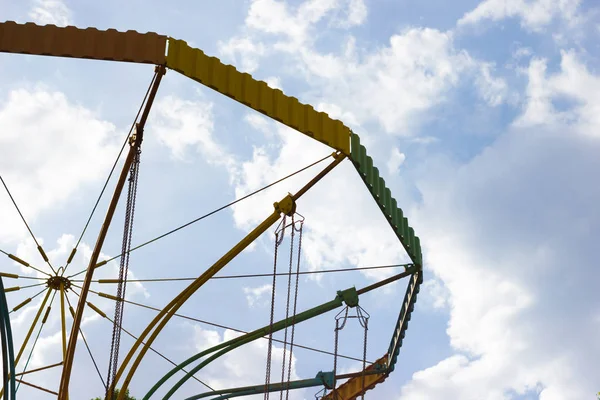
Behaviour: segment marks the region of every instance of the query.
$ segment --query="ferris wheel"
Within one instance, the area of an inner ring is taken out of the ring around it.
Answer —
[[[102,225],[94,228],[88,219],[83,232],[97,228],[97,238],[86,268],[79,271],[69,269],[77,252],[83,233],[61,266],[53,265],[43,247],[37,240],[8,183],[2,178],[3,188],[34,241],[45,265],[37,265],[14,254],[14,250],[0,249],[7,259],[39,274],[35,277],[0,271],[0,326],[3,360],[3,399],[16,399],[21,384],[62,400],[68,399],[71,377],[78,364],[76,348],[83,345],[91,352],[82,329],[83,313],[94,313],[112,326],[108,372],[104,377],[94,362],[106,391],[104,398],[125,400],[131,383],[147,354],[156,353],[172,364],[162,366],[164,374],[157,382],[148,382],[145,398],[183,398],[176,393],[187,381],[200,379],[195,375],[212,362],[236,349],[259,340],[267,340],[267,361],[264,381],[251,386],[213,388],[205,384],[205,390],[186,399],[223,399],[260,394],[267,400],[270,393],[287,394],[294,389],[311,388],[321,391],[317,398],[349,400],[364,397],[366,392],[384,381],[394,370],[423,278],[423,263],[420,241],[357,135],[341,122],[236,69],[189,46],[186,42],[155,33],[121,32],[111,29],[105,31],[89,28],[43,26],[6,22],[0,24],[0,52],[148,64],[154,66],[151,82],[121,150],[125,158],[122,169],[118,172],[116,161],[112,171],[118,178],[114,188],[105,184],[100,195],[111,196]],[[175,71],[273,119],[331,148],[331,154],[258,190],[141,244],[132,246],[132,232],[144,130],[160,85],[168,69]],[[298,280],[304,272],[300,270],[304,221],[299,200],[341,163],[352,164],[412,262],[394,265],[403,271],[383,280],[361,288],[340,288],[329,301],[303,310],[298,308]],[[274,201],[272,213],[212,265],[190,281],[187,287],[159,308],[142,305],[126,298],[130,253],[229,207],[296,174],[322,165],[321,169],[297,191]],[[174,318],[182,317],[181,307],[211,279],[219,278],[229,263],[262,235],[271,230],[275,230],[275,242],[271,310],[268,324],[193,354],[183,362],[176,363],[159,353],[153,346]],[[335,313],[334,346],[327,354],[333,355],[333,368],[327,372],[316,366],[313,376],[297,380],[291,379],[290,369],[293,351],[304,346],[295,342],[295,326],[326,313]],[[408,281],[396,323],[387,345],[369,344],[382,355],[378,360],[368,361],[366,356],[369,313],[360,305],[361,296],[403,278]],[[62,360],[39,368],[28,369],[31,353],[51,313],[58,313],[61,326],[60,341]],[[348,321],[356,319],[364,331],[362,369],[343,375],[338,369],[337,360],[345,356],[338,351],[338,338]],[[126,205],[121,253],[114,257],[102,259],[103,246],[120,200]],[[156,314],[139,334],[133,334],[123,326],[124,308],[128,304],[151,309]],[[21,337],[12,334],[11,319],[35,300],[39,301],[26,334]],[[283,345],[281,378],[274,379],[272,346],[276,342]],[[36,381],[36,372],[60,370],[60,380],[50,387]],[[98,270],[112,261],[119,262],[118,275],[109,279],[98,279]],[[283,276],[287,284],[284,302],[276,304],[275,289],[278,276]],[[95,304],[95,297],[112,302],[115,314],[108,314]],[[98,284],[116,284],[116,295],[102,292]],[[129,348],[120,349],[122,334],[135,340]],[[278,259],[290,261],[286,272],[278,272]],[[274,307],[285,308],[285,318],[276,321]],[[27,294],[17,302],[12,292]],[[282,245],[284,239],[290,243],[288,255]],[[283,341],[276,338],[275,333],[283,334]],[[97,210],[97,201],[91,214]],[[53,308],[55,299],[59,305]]]

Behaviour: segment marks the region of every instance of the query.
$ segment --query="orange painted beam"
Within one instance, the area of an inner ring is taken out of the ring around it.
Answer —
[[[354,400],[356,399],[365,392],[373,388],[379,383],[383,382],[387,377],[388,373],[383,373],[381,374],[370,374],[364,376],[364,391],[363,388],[363,376],[358,376],[351,378],[336,389],[337,396],[335,400]],[[372,371],[377,365],[385,367],[387,362],[387,354],[380,358],[366,368],[365,371]],[[322,398],[322,400],[333,400],[333,391]]]
[[[19,24],[9,21],[0,24],[0,52],[92,59],[153,64],[164,64],[166,59],[166,49],[167,37],[153,33],[139,33],[135,31],[120,32],[114,29],[104,31],[93,28],[82,29],[71,26],[65,27],[57,27],[53,25],[40,26],[33,23]]]

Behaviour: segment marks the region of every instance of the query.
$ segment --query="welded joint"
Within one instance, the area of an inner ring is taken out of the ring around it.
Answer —
[[[330,155],[336,160],[337,160],[345,158],[346,156],[345,154],[339,151],[335,151],[337,152],[334,152]]]
[[[349,307],[354,307],[358,306],[359,302],[359,297],[355,287],[353,287],[348,289],[340,291],[337,292],[337,296]]]
[[[155,68],[155,73],[160,73],[161,75],[165,75],[167,71],[166,65],[156,65]]]
[[[276,212],[282,213],[288,216],[291,216],[295,213],[296,209],[296,205],[295,201],[290,193],[288,193],[288,195],[279,202],[276,202],[273,204]]]
[[[131,136],[129,138],[129,145],[132,146],[136,145],[138,134],[138,132],[142,133],[144,132],[140,132],[140,128],[139,123],[135,123],[135,126]]]

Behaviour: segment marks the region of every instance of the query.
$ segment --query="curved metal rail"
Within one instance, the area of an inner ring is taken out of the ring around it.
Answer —
[[[4,392],[3,400],[14,400],[16,396],[15,365],[13,340],[9,313],[4,288],[2,277],[0,277],[0,321],[3,371],[3,387],[6,388],[8,382],[9,389]]]

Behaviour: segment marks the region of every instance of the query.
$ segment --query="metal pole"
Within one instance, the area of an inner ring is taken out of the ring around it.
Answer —
[[[67,400],[67,396],[79,329],[81,324],[87,296],[93,277],[94,270],[115,211],[130,168],[143,137],[143,129],[163,75],[166,70],[165,66],[156,66],[156,76],[143,112],[140,122],[137,127],[135,139],[130,148],[108,209],[89,263],[82,287],[70,334],[59,390],[58,400]]]

